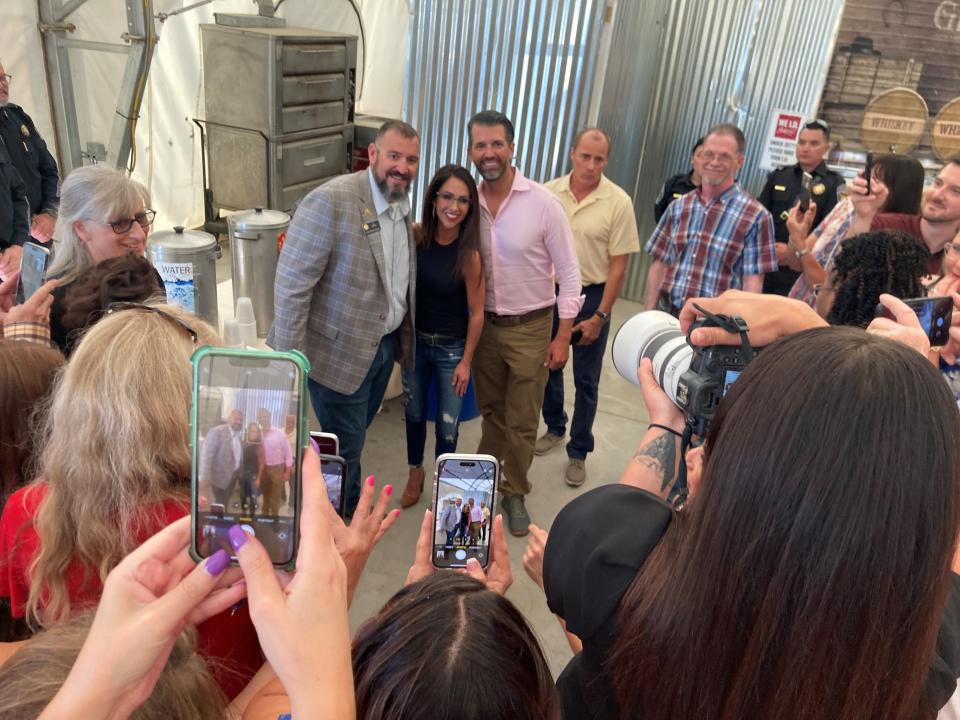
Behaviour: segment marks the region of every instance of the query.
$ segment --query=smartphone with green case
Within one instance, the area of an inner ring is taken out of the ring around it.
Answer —
[[[191,555],[199,562],[223,547],[235,560],[228,533],[233,524],[258,537],[276,567],[293,568],[297,554],[301,505],[301,464],[304,447],[309,440],[307,414],[309,361],[298,351],[283,352],[209,347],[199,348],[193,355],[193,399],[191,413],[192,485],[191,515],[192,523]]]

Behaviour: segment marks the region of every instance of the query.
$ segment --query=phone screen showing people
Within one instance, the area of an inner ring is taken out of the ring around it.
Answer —
[[[325,482],[328,497],[337,513],[342,516],[343,512],[343,491],[346,473],[346,465],[343,458],[328,454],[321,454],[320,457],[322,474]]]
[[[40,288],[44,281],[50,253],[49,249],[36,244],[28,242],[23,245],[21,258],[20,273],[16,296],[16,304],[22,304],[28,299]]]
[[[903,300],[905,303],[913,309],[932,346],[939,347],[945,345],[949,339],[953,308],[953,300],[949,297],[935,297],[931,298],[920,298]],[[893,314],[882,305],[877,305],[878,315],[895,320]]]
[[[195,555],[204,558],[222,548],[234,556],[228,533],[230,527],[238,524],[261,541],[275,565],[288,565],[294,560],[297,542],[297,515],[300,505],[300,441],[299,434],[301,369],[294,361],[281,358],[259,357],[254,352],[244,355],[218,354],[214,352],[202,356],[196,361],[195,386],[193,497]]]
[[[439,568],[463,568],[471,557],[477,559],[483,568],[489,563],[490,536],[492,529],[493,510],[499,471],[498,463],[492,456],[474,455],[444,454],[437,461],[437,477],[434,504],[434,529],[433,564]]]

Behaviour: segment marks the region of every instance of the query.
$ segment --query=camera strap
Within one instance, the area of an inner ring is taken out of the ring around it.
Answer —
[[[677,479],[667,498],[667,502],[671,504],[677,510],[681,509],[688,497],[687,472],[687,467],[685,459],[686,452],[692,446],[693,428],[692,424],[689,420],[685,422],[684,430],[681,436],[679,461],[677,475]]]
[[[745,320],[740,316],[730,316],[711,313],[695,303],[692,306],[703,315],[706,320],[700,327],[717,327],[729,333],[740,336],[744,359],[749,362],[754,359],[755,353],[748,339],[748,326]],[[694,346],[690,339],[690,334],[695,327],[691,326],[687,336],[687,343]]]
[[[705,317],[706,321],[699,327],[718,327],[727,332],[740,336],[744,360],[749,362],[754,358],[755,354],[747,335],[749,329],[746,322],[742,317],[711,313],[700,306],[694,303],[693,307]],[[687,416],[680,443],[680,461],[678,466],[677,479],[667,499],[668,503],[672,504],[674,508],[679,510],[686,502],[689,491],[687,480],[687,467],[685,459],[686,454],[692,445],[694,430],[693,420]],[[691,328],[687,336],[687,343],[693,347],[690,337]]]

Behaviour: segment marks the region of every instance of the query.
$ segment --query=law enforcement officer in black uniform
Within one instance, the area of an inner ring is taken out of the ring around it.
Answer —
[[[704,140],[703,136],[697,140],[691,153],[691,163],[692,169],[686,173],[681,173],[670,178],[663,186],[654,207],[655,221],[658,223],[670,204],[676,199],[700,186],[700,165],[699,156]]]
[[[6,279],[11,273],[19,269],[20,249],[29,238],[30,226],[30,216],[25,187],[16,168],[11,161],[4,148],[0,145],[0,280]]]
[[[803,171],[813,175],[813,183],[811,187],[811,200],[816,206],[816,214],[812,228],[816,227],[837,204],[839,190],[845,182],[841,175],[828,169],[823,159],[830,147],[830,127],[822,120],[814,120],[805,124],[799,135],[796,150],[797,163],[771,171],[757,200],[773,214],[779,271],[765,274],[763,292],[787,296],[800,272],[799,260],[789,248],[786,221],[789,211],[797,202],[801,187]]]
[[[46,144],[37,131],[32,119],[19,106],[9,103],[9,90],[11,78],[0,63],[0,146],[20,176],[29,206],[29,233],[37,242],[46,243],[52,238],[59,202],[59,176],[56,162],[47,148]],[[9,263],[9,257],[7,262],[0,261],[0,269]]]

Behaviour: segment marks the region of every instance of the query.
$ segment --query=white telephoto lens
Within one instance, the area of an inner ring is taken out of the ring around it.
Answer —
[[[680,330],[678,320],[669,314],[659,311],[647,311],[638,314],[627,321],[618,331],[613,341],[612,354],[614,365],[620,375],[633,384],[638,385],[637,371],[642,357],[649,357],[653,364],[653,371],[659,385],[675,403],[679,376],[689,367],[693,352]]]

